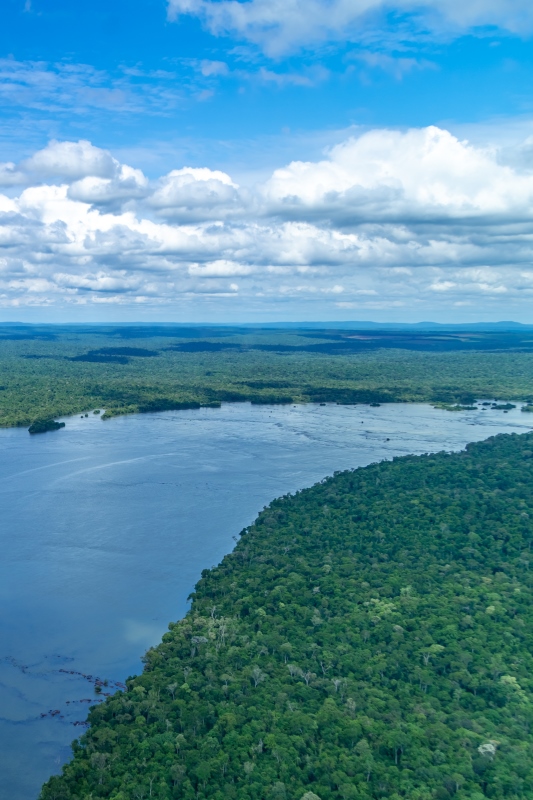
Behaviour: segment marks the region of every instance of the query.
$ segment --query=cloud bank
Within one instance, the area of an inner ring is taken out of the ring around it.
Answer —
[[[531,141],[521,144],[516,154],[472,145],[437,127],[404,131],[372,130],[338,144],[316,162],[295,161],[274,171],[266,182],[242,188],[224,171],[182,166],[154,181],[87,141],[53,142],[21,163],[0,163],[0,306],[154,305],[176,307],[185,301],[200,304],[208,299],[222,307],[262,310],[289,306],[323,318],[348,309],[452,309],[470,305],[473,310],[526,307],[533,297],[533,166]]]
[[[192,15],[200,18],[209,31],[215,35],[229,35],[239,37],[259,46],[269,56],[278,57],[303,47],[330,41],[356,41],[379,24],[382,31],[387,17],[393,17],[395,27],[403,38],[411,31],[416,31],[435,36],[457,36],[479,27],[496,27],[522,36],[533,31],[533,8],[527,0],[431,0],[249,0],[245,3],[234,0],[168,0],[168,14],[172,21],[183,15]]]

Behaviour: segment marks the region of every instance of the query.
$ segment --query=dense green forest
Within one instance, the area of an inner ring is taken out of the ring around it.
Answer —
[[[471,403],[475,397],[533,402],[533,332],[425,332],[285,330],[168,326],[43,326],[13,325],[0,328],[0,426],[26,425],[97,408],[105,409],[104,418],[119,414],[218,405],[222,402],[250,401],[256,403],[323,402],[356,403],[414,401],[450,405]]]
[[[533,434],[496,436],[461,453],[405,457],[338,474],[305,491],[275,500],[241,536],[235,549],[217,568],[204,571],[193,595],[191,609],[182,621],[171,624],[161,643],[146,653],[144,673],[127,681],[127,688],[90,710],[91,727],[74,746],[74,759],[43,788],[41,800],[111,799],[256,800],[449,800],[523,800],[533,797],[533,582],[530,568],[533,539]]]

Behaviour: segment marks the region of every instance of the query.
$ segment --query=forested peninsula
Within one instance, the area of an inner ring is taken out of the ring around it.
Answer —
[[[405,457],[338,474],[309,489],[274,501],[241,536],[235,549],[217,568],[204,571],[192,597],[191,609],[182,621],[170,624],[161,644],[146,652],[144,673],[127,681],[127,688],[91,709],[89,730],[74,745],[74,759],[42,789],[41,800],[145,800],[234,800],[400,800],[525,800],[533,797],[533,587],[530,567],[533,538],[533,434],[497,436],[457,453]]]
[[[218,406],[225,401],[264,404],[315,402],[353,403],[424,402],[451,408],[470,404],[477,398],[533,403],[533,330],[511,331],[416,331],[272,329],[165,325],[144,326],[32,325],[0,326],[0,426],[26,426],[68,415],[104,408],[103,419],[119,415]]]

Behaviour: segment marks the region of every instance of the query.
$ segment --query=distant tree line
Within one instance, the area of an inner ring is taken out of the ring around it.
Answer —
[[[50,326],[45,329],[23,326],[20,330],[0,329],[0,426],[28,425],[97,408],[104,409],[103,419],[124,414],[218,406],[223,402],[251,402],[255,404],[285,404],[306,402],[352,404],[362,403],[429,402],[452,410],[470,406],[476,398],[501,401],[524,401],[533,404],[533,352],[525,334],[430,335],[426,334],[354,336],[354,332],[258,331],[145,328],[96,329],[89,326]],[[134,338],[135,347],[123,343]]]

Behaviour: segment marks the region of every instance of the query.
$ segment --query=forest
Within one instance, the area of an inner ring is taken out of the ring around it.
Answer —
[[[400,800],[525,800],[533,797],[533,586],[531,566],[533,539],[533,433],[496,436],[455,453],[403,457],[334,475],[309,489],[273,501],[239,537],[235,549],[215,568],[204,571],[191,597],[191,608],[183,620],[171,624],[161,643],[145,653],[143,673],[126,680],[126,688],[91,708],[89,729],[73,746],[73,759],[42,788],[41,800],[144,800],[151,797],[161,800]]]
[[[533,331],[495,332],[376,331],[245,328],[162,325],[157,326],[21,325],[0,325],[0,426],[48,426],[57,417],[103,409],[102,419],[122,414],[215,406],[225,402],[280,403],[305,402],[368,403],[401,402],[429,402],[449,408],[471,404],[475,398],[533,403]]]

